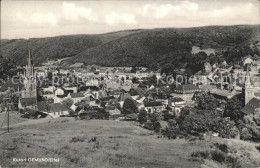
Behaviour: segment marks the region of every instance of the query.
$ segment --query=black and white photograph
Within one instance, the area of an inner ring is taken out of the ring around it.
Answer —
[[[260,0],[254,0],[52,0],[0,0],[1,13],[0,32],[1,45],[0,50],[0,168],[260,168]]]

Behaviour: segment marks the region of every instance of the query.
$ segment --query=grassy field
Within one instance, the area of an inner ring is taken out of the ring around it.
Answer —
[[[219,142],[228,144],[230,151],[236,150],[236,154],[241,155],[245,166],[248,167],[255,167],[260,164],[259,160],[260,156],[259,152],[255,148],[256,144],[235,140],[226,140],[218,138],[188,142],[182,139],[173,140],[169,140],[165,138],[160,138],[152,132],[139,127],[136,123],[132,122],[113,121],[91,120],[76,120],[72,118],[60,118],[58,119],[27,120],[11,127],[11,132],[7,134],[4,130],[0,130],[0,165],[3,167],[60,167],[115,168],[119,167],[140,168],[174,168],[178,167],[182,168],[199,167],[221,167],[221,164],[208,160],[204,160],[192,157],[190,156],[194,152],[204,150],[212,150],[214,143]],[[44,162],[12,162],[13,158],[59,158],[59,162],[48,163]]]
[[[9,124],[12,125],[20,123],[25,121],[29,121],[27,120],[29,119],[21,118],[19,113],[17,112],[12,111],[10,112],[9,113]],[[2,112],[1,114],[0,112],[0,128],[3,124],[3,128],[5,126],[7,126],[7,114],[6,112]]]

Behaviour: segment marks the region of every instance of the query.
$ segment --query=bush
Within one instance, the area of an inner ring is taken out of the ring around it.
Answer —
[[[168,127],[165,127],[167,128],[163,131],[163,135],[167,137],[169,138],[167,139],[176,139],[178,134],[180,134],[179,129],[177,125],[171,125],[170,122]]]
[[[82,138],[84,137],[73,137],[70,141],[70,143],[82,142],[86,141]]]
[[[244,140],[250,140],[252,137],[252,133],[246,128],[242,128],[242,130],[240,132],[240,138]]]
[[[206,159],[210,157],[210,152],[206,151],[196,151],[198,152],[194,152],[190,155],[193,157],[197,157],[201,158]]]
[[[212,160],[216,161],[220,163],[223,163],[225,161],[226,155],[226,154],[220,151],[212,151],[210,152],[212,159]]]
[[[237,168],[241,167],[240,163],[239,163],[238,159],[231,156],[229,156],[225,153],[218,150],[213,150],[215,151],[200,151],[194,152],[190,155],[193,157],[195,157],[203,159],[211,159],[217,162],[226,164],[228,168],[229,167],[233,167]],[[225,148],[223,149],[227,148],[223,146],[226,146],[222,144],[218,145],[222,147],[219,148]]]
[[[260,152],[260,145],[255,147],[257,148],[256,149]]]
[[[228,146],[225,144],[219,144],[217,143],[215,144],[218,149],[225,153],[228,153]]]

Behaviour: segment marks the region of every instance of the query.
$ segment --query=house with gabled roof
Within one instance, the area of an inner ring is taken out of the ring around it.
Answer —
[[[105,109],[105,111],[109,113],[111,115],[109,116],[117,115],[121,115],[121,111],[115,106],[106,106]]]
[[[61,116],[65,116],[69,115],[72,110],[64,103],[53,103],[50,108],[49,115],[53,117],[54,118],[60,117]]]

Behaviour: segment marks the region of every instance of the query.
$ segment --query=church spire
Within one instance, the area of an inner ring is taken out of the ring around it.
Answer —
[[[31,49],[31,43],[30,41],[29,48],[28,62],[27,66],[28,70],[28,74],[26,75],[32,76],[33,74],[33,66],[32,62]]]

